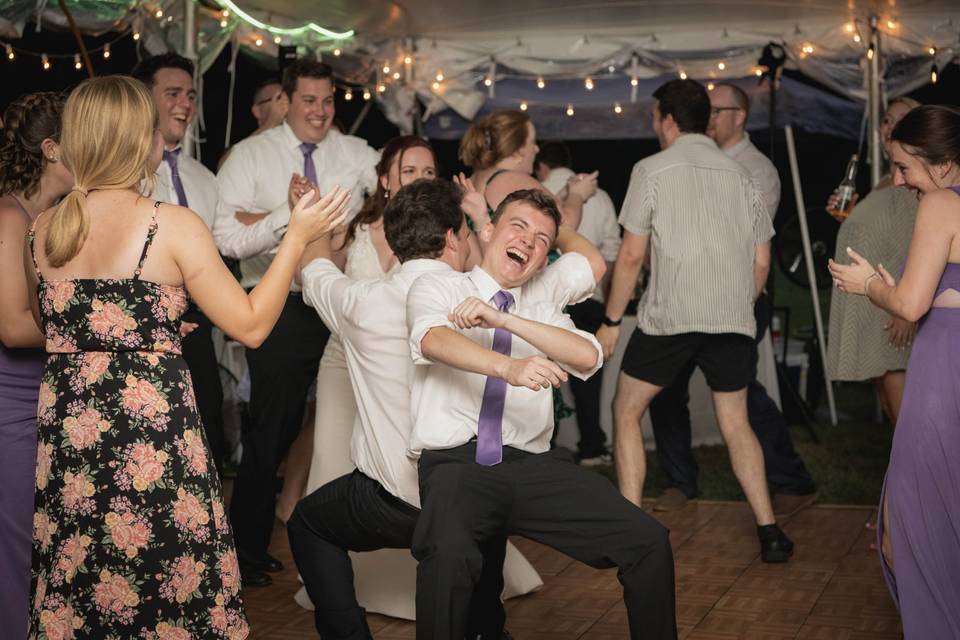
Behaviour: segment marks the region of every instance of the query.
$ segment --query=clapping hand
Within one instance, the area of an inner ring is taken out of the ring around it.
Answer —
[[[336,185],[326,196],[317,200],[315,190],[311,189],[302,195],[294,206],[288,227],[287,236],[293,235],[302,239],[305,244],[314,240],[331,231],[344,221],[348,212],[347,208],[351,192]]]
[[[318,195],[320,189],[307,178],[298,174],[292,174],[290,183],[288,189],[288,204],[292,210],[303,195],[312,190]]]

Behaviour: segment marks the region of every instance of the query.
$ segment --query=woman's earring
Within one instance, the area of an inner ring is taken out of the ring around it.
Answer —
[[[390,195],[390,193],[389,189],[385,189],[384,192],[384,197],[385,199],[389,199]]]

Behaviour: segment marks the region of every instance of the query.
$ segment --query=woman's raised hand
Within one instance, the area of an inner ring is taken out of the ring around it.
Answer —
[[[326,234],[344,222],[348,212],[347,207],[352,192],[337,186],[332,189],[322,198],[315,200],[315,191],[312,189],[301,196],[293,208],[288,226],[287,235],[292,235],[306,244]]]

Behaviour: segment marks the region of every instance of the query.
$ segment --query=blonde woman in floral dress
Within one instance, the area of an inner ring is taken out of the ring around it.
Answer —
[[[303,196],[295,207],[284,240],[268,273],[248,297],[223,265],[206,225],[190,209],[148,202],[137,193],[142,180],[149,184],[161,149],[155,106],[144,85],[130,78],[114,76],[85,81],[72,93],[64,109],[61,154],[76,183],[58,207],[39,215],[30,234],[24,266],[40,297],[31,300],[46,337],[48,357],[39,394],[38,443],[29,638],[43,639],[140,640],[243,639],[250,633],[239,597],[241,577],[219,485],[196,408],[189,372],[180,354],[180,321],[188,293],[213,322],[243,344],[258,346],[274,326],[305,244],[341,220],[346,194],[337,191],[308,206],[314,194]]]

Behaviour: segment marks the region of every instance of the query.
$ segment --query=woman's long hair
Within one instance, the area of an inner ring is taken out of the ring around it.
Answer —
[[[42,143],[46,138],[59,143],[61,138],[61,121],[65,98],[61,93],[39,92],[22,96],[8,106],[3,115],[4,128],[0,132],[0,195],[22,192],[29,199],[40,189],[40,180],[47,161],[43,154]]]
[[[429,151],[436,167],[437,163],[436,155],[433,148],[427,140],[418,136],[408,135],[396,137],[387,142],[382,151],[380,160],[376,166],[376,171],[378,179],[375,192],[367,198],[362,209],[351,221],[348,225],[341,249],[347,247],[355,239],[357,228],[362,224],[370,225],[381,219],[390,195],[382,184],[381,178],[388,176],[391,167],[396,159],[398,170],[402,170],[403,154],[413,148],[420,147]]]
[[[960,108],[943,105],[924,105],[913,109],[901,119],[891,133],[891,140],[902,144],[909,154],[919,157],[928,165],[940,164],[951,161],[960,167]]]
[[[126,76],[104,76],[83,81],[70,95],[64,108],[61,147],[62,159],[74,175],[75,188],[63,198],[51,217],[44,246],[47,259],[53,267],[62,266],[80,251],[89,232],[89,219],[85,208],[87,192],[98,189],[120,189],[137,188],[144,182],[151,191],[155,177],[148,167],[158,115],[151,95],[141,82]]]
[[[458,152],[459,159],[474,171],[482,170],[493,166],[517,151],[527,142],[529,117],[521,111],[496,111],[471,124],[461,141]]]

